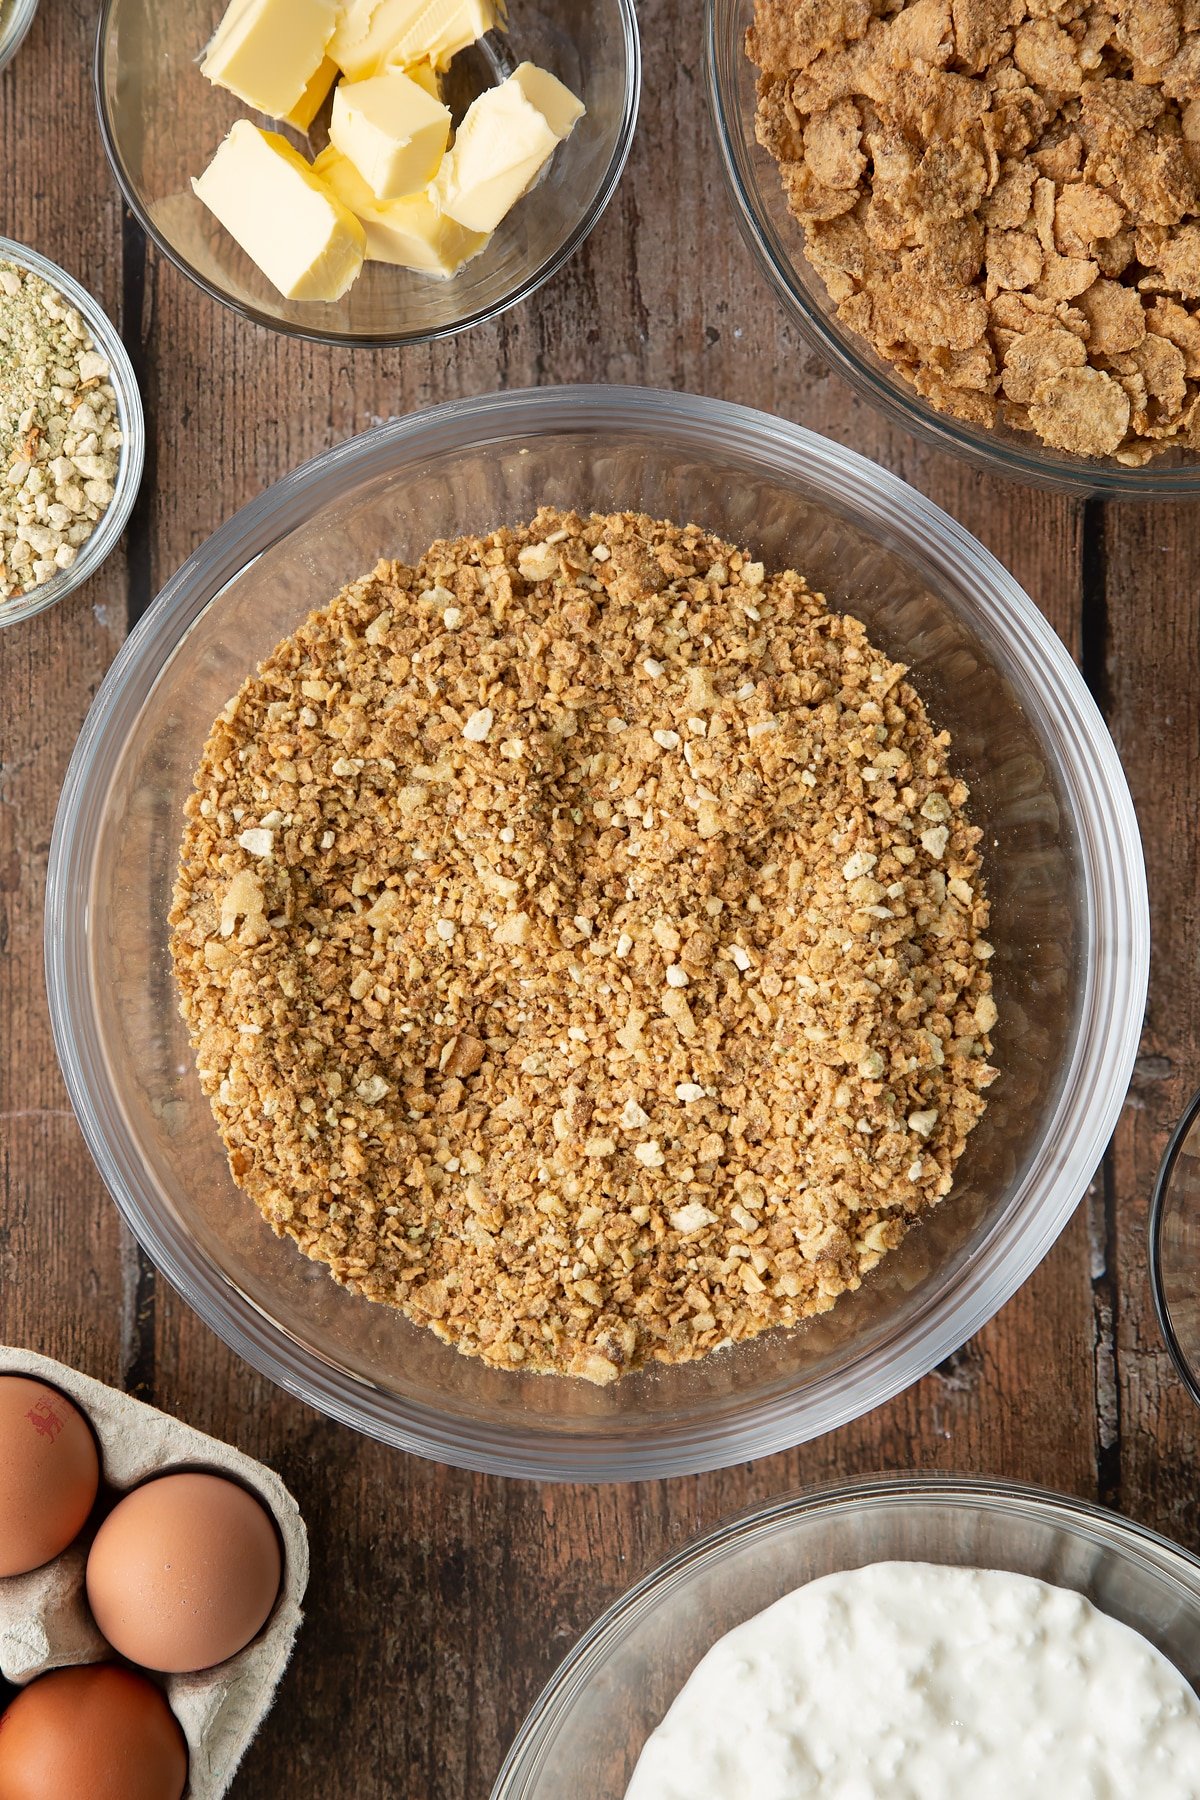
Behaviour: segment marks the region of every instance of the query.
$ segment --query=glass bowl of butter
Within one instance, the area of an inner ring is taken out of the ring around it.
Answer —
[[[105,0],[98,30],[95,81],[104,144],[127,203],[159,249],[210,296],[260,325],[316,341],[383,346],[428,342],[483,322],[534,293],[582,245],[614,193],[632,143],[640,91],[640,48],[633,0],[605,0],[586,8],[565,0],[395,0],[195,0],[165,9],[151,0]]]

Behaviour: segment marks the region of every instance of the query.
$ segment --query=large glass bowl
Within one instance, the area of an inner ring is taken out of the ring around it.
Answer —
[[[198,60],[227,7],[224,0],[103,0],[96,49],[96,96],[105,148],[130,209],[161,251],[208,294],[253,321],[297,337],[342,344],[401,345],[438,339],[489,319],[534,293],[584,243],[615,191],[632,143],[640,91],[640,51],[634,0],[513,0],[509,34],[488,52],[472,48],[455,61],[455,71],[464,91],[477,91],[525,58],[551,69],[586,102],[587,114],[554,158],[534,196],[516,205],[484,251],[448,282],[371,262],[341,301],[329,305],[291,301],[283,298],[194,195],[190,182],[204,170],[235,120],[249,116],[246,105],[199,74]],[[300,148],[304,137],[288,132]]]
[[[492,1791],[493,1800],[622,1800],[643,1745],[703,1655],[727,1632],[811,1579],[878,1561],[905,1560],[1013,1571],[1080,1592],[1102,1611],[1140,1632],[1173,1662],[1194,1686],[1200,1686],[1200,1561],[1156,1534],[1083,1502],[1017,1484],[937,1477],[872,1478],[774,1502],[727,1524],[679,1553],[610,1608],[561,1666],[535,1705]]]
[[[0,600],[0,629],[30,619],[67,597],[95,574],[113,551],[125,530],[140,487],[145,461],[145,419],[137,379],[121,336],[96,299],[64,270],[34,250],[11,239],[0,237],[0,262],[9,261],[41,278],[81,314],[95,347],[108,361],[109,379],[117,401],[119,425],[123,435],[113,497],[71,565],[29,592]]]
[[[51,854],[46,926],[50,998],[59,1055],[82,1127],[108,1186],[150,1256],[212,1327],[253,1364],[318,1408],[390,1442],[454,1464],[536,1478],[629,1479],[700,1470],[779,1450],[855,1417],[917,1379],[979,1328],[1032,1272],[1082,1196],[1114,1126],[1135,1054],[1147,981],[1147,904],[1137,824],[1112,742],[1065,648],[1016,584],[967,532],[899,480],[851,452],[759,413],[692,396],[610,388],[559,388],[459,402],[388,425],[325,454],[264,494],[215,534],[172,579],[120,653],[86,721],[63,790]],[[936,720],[951,730],[989,856],[1001,1070],[949,1199],[828,1316],[680,1368],[652,1367],[608,1387],[491,1369],[342,1288],[270,1230],[232,1183],[175,1005],[165,926],[186,797],[208,727],[248,671],[302,617],[385,556],[416,556],[436,537],[527,519],[541,501],[701,521],[773,564],[798,566],[839,605],[860,615],[886,652],[909,664]]]
[[[1034,435],[998,423],[991,431],[939,412],[862,338],[841,322],[824,282],[805,256],[803,231],[788,209],[777,163],[756,143],[755,130],[757,72],[745,53],[745,35],[753,20],[755,0],[705,0],[705,42],[708,91],[723,167],[741,229],[760,266],[800,333],[859,393],[902,428],[976,464],[1013,478],[1063,491],[1143,498],[1200,496],[1200,455],[1177,450],[1165,452],[1141,468],[1125,468],[1113,459],[1082,458],[1048,448]]]

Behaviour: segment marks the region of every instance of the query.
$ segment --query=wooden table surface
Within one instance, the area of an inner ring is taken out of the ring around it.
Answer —
[[[0,1341],[30,1345],[130,1390],[272,1464],[292,1487],[307,1517],[315,1555],[307,1621],[279,1700],[234,1785],[240,1800],[484,1800],[515,1731],[554,1665],[603,1606],[687,1539],[732,1511],[802,1485],[879,1468],[971,1471],[1019,1478],[1099,1500],[1200,1550],[1200,1422],[1159,1341],[1146,1278],[1147,1199],[1168,1131],[1200,1074],[1200,602],[1200,508],[1069,501],[1017,488],[945,459],[888,427],[821,364],[785,321],[733,226],[705,108],[696,0],[640,0],[647,89],[635,150],[619,194],[584,251],[532,302],[458,341],[382,355],[288,343],[218,309],[157,255],[124,210],[102,154],[89,85],[97,0],[44,0],[29,40],[0,82],[0,232],[31,244],[83,279],[119,322],[143,387],[149,426],[148,475],[125,547],[85,589],[34,621],[0,633]],[[1155,928],[1153,977],[1140,1059],[1116,1136],[1086,1200],[1041,1268],[984,1332],[906,1395],[850,1427],[791,1453],[699,1478],[624,1487],[538,1487],[441,1469],[353,1436],[261,1381],[198,1321],[140,1255],[96,1175],[69,1108],[52,1047],[43,982],[42,913],[48,845],[60,783],[83,716],[127,628],[182,559],[230,514],[296,463],[378,421],[463,394],[578,380],[645,383],[731,398],[782,413],[880,460],[963,521],[1015,573],[1074,651],[1120,749],[1144,831]]]

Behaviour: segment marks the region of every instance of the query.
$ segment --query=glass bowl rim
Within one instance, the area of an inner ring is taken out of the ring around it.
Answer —
[[[13,12],[4,31],[0,33],[0,72],[5,69],[19,50],[39,10],[40,0],[14,0]]]
[[[523,277],[503,298],[480,308],[455,323],[412,331],[351,332],[279,319],[255,306],[235,299],[197,270],[152,221],[126,168],[105,96],[105,44],[110,17],[119,0],[103,0],[98,20],[93,61],[93,91],[104,153],[125,201],[142,231],[172,266],[216,303],[249,322],[295,340],[343,347],[369,349],[413,347],[453,337],[493,320],[533,296],[561,270],[587,241],[617,191],[634,143],[642,90],[642,54],[635,0],[608,0],[617,10],[624,43],[627,69],[621,121],[614,149],[594,200],[556,250]]]
[[[1085,497],[1168,501],[1200,497],[1200,452],[1190,464],[1161,469],[1154,458],[1140,469],[1127,469],[1109,459],[1066,461],[1030,434],[1030,450],[987,434],[937,410],[913,389],[909,393],[853,346],[853,333],[835,328],[794,278],[794,259],[778,257],[757,206],[743,178],[731,96],[722,81],[718,18],[741,0],[704,0],[703,57],[708,104],[724,180],[744,240],[786,313],[809,344],[860,395],[897,427],[985,472],[1046,489]]]
[[[98,300],[65,270],[40,253],[14,239],[0,236],[0,260],[10,260],[34,273],[62,295],[81,314],[98,349],[108,359],[123,437],[113,498],[71,566],[27,594],[0,601],[0,629],[34,617],[60,602],[97,573],[117,544],[126,527],[141,486],[146,450],[144,410],[139,385],[127,350],[118,330]]]
[[[1194,1368],[1184,1352],[1175,1328],[1167,1295],[1163,1263],[1163,1230],[1166,1202],[1176,1163],[1188,1136],[1200,1117],[1200,1089],[1190,1099],[1172,1133],[1163,1155],[1155,1182],[1148,1221],[1149,1271],[1152,1298],[1161,1334],[1174,1364],[1193,1401],[1200,1407],[1200,1371]]]
[[[88,713],[64,781],[50,851],[45,914],[47,991],[60,1065],[89,1150],[126,1221],[163,1274],[234,1351],[286,1390],[338,1420],[404,1449],[461,1467],[531,1479],[622,1480],[699,1472],[789,1447],[855,1418],[909,1386],[982,1326],[1029,1276],[1074,1212],[1117,1119],[1136,1052],[1149,963],[1148,897],[1136,815],[1115,747],[1065,647],[1010,574],[967,530],[885,468],[802,427],[707,397],[635,388],[567,386],[506,392],[452,402],[381,426],[318,455],[253,500],[198,547],[170,580],[118,653]],[[141,710],[194,620],[257,555],[306,521],[333,476],[346,486],[368,480],[397,459],[590,428],[711,445],[716,441],[756,452],[777,480],[806,477],[825,492],[852,493],[862,529],[892,530],[912,555],[967,579],[1029,682],[1029,704],[1053,701],[1056,712],[1041,723],[1071,771],[1088,920],[1105,923],[1104,950],[1082,970],[1081,1022],[1056,1108],[1004,1221],[948,1287],[936,1290],[894,1336],[801,1397],[793,1387],[748,1411],[739,1430],[689,1419],[665,1441],[651,1433],[613,1443],[602,1428],[566,1438],[540,1423],[497,1429],[397,1395],[293,1338],[198,1250],[188,1232],[159,1209],[99,1052],[86,949],[86,908],[74,896],[87,895],[107,786]]]
[[[1200,1558],[1160,1533],[1092,1501],[1010,1479],[937,1472],[918,1473],[872,1472],[804,1489],[794,1489],[734,1513],[679,1548],[611,1602],[568,1651],[539,1692],[523,1722],[491,1790],[490,1800],[519,1800],[512,1784],[518,1776],[537,1774],[537,1767],[520,1767],[543,1748],[547,1736],[587,1684],[604,1666],[611,1642],[633,1614],[643,1612],[692,1573],[715,1561],[738,1539],[751,1543],[792,1518],[822,1513],[834,1517],[903,1500],[965,1505],[1019,1516],[1036,1514],[1062,1520],[1071,1529],[1117,1540],[1123,1553],[1181,1584],[1190,1576],[1192,1604],[1200,1615]]]

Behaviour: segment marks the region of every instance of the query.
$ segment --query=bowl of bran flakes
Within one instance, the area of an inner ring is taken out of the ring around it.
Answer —
[[[387,1442],[460,1466],[533,1478],[634,1479],[707,1469],[791,1446],[857,1416],[916,1380],[985,1323],[1036,1266],[1083,1194],[1123,1101],[1146,986],[1149,928],[1137,825],[1111,740],[1061,643],[993,557],[941,512],[874,464],[800,429],[715,400],[637,390],[573,388],[462,401],[384,427],[316,459],[234,517],[174,577],[123,650],[89,716],[63,791],[51,858],[46,947],[56,1040],[74,1106],[109,1189],[157,1267],[241,1356],[317,1408]],[[915,933],[926,943],[900,1011],[925,1037],[872,1038],[892,945],[903,962]],[[855,758],[851,785],[826,761]]]
[[[1200,107],[1195,99],[1200,31],[1181,6],[1046,9],[1023,0],[999,8],[970,0],[870,0],[843,8],[799,8],[783,0],[705,0],[705,38],[709,101],[734,214],[757,261],[800,333],[860,394],[906,430],[989,471],[1067,492],[1143,499],[1200,494]]]

